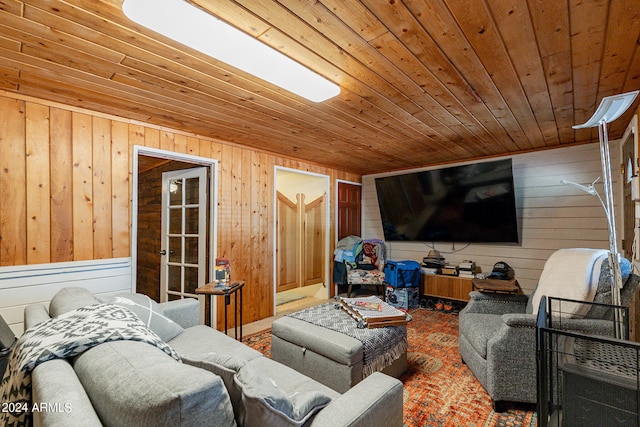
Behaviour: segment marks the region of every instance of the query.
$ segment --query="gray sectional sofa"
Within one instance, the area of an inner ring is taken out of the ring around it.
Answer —
[[[98,300],[84,288],[65,288],[54,297],[48,310],[42,305],[28,306],[25,311],[25,328],[30,327],[81,307],[101,302],[125,306],[138,315],[142,321],[180,355],[181,363],[154,346],[135,341],[120,340],[99,344],[69,359],[50,360],[37,366],[31,374],[33,403],[46,402],[48,407],[60,410],[33,412],[33,425],[38,426],[81,426],[104,425],[122,426],[199,425],[281,426],[292,425],[319,426],[402,426],[402,383],[396,379],[381,373],[374,373],[356,386],[341,394],[263,355],[257,351],[209,327],[199,324],[199,302],[193,298],[159,304],[140,294],[130,294]]]

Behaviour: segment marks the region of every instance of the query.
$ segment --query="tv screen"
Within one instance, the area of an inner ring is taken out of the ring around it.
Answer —
[[[507,159],[376,178],[375,182],[385,239],[391,241],[518,243],[518,229],[511,158]]]

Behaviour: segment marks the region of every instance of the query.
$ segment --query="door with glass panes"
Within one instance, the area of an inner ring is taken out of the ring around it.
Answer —
[[[203,167],[198,167],[191,169],[174,171],[163,173],[161,230],[162,240],[160,252],[161,258],[161,301],[180,299],[186,297],[196,297],[195,289],[205,284],[206,276],[206,262],[207,168]]]

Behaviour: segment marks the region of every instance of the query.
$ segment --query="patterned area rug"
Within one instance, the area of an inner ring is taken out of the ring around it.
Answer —
[[[514,406],[502,413],[495,413],[492,409],[491,400],[486,392],[466,366],[461,361],[458,349],[458,317],[453,314],[423,309],[414,309],[409,311],[414,319],[407,326],[408,350],[408,370],[400,379],[404,385],[404,426],[409,427],[443,426],[486,427],[513,427],[517,426],[532,427],[537,425],[534,408],[525,406]],[[271,329],[243,338],[246,344],[270,357],[271,337]]]

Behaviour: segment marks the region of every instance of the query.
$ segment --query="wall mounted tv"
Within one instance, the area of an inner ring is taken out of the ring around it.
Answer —
[[[376,178],[375,182],[385,239],[391,241],[454,242],[483,243],[518,243],[518,228],[512,166],[512,159],[506,159],[416,172]]]

